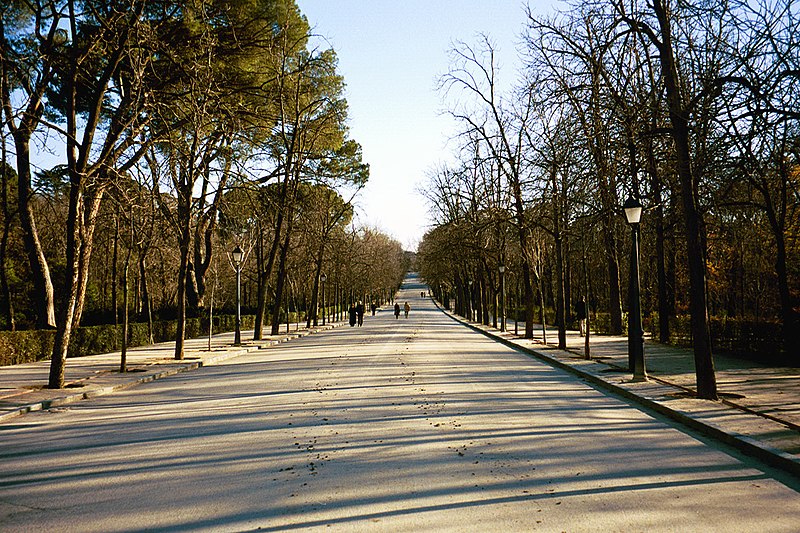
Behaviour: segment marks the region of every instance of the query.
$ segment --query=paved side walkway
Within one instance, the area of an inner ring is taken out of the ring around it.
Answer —
[[[127,353],[127,373],[119,373],[121,355],[119,351],[111,353],[68,359],[65,369],[65,389],[47,389],[50,364],[49,360],[25,364],[0,367],[0,423],[31,411],[54,408],[77,401],[106,394],[135,385],[204,366],[306,335],[339,326],[343,323],[335,323],[308,329],[291,323],[288,333],[284,324],[281,328],[281,334],[275,336],[265,335],[261,341],[252,341],[253,330],[241,332],[242,346],[234,346],[234,332],[227,332],[212,336],[210,343],[208,337],[185,340],[184,360],[174,360],[174,341],[139,347],[130,348]]]
[[[557,329],[547,329],[547,344],[542,341],[541,324],[534,327],[534,339],[523,339],[524,326],[521,322],[515,336],[513,321],[507,325],[507,333],[492,327],[469,322],[461,317],[450,313],[452,317],[489,336],[578,375],[586,380],[630,398],[666,415],[795,474],[800,476],[800,368],[770,367],[742,359],[715,354],[716,373],[720,402],[696,399],[693,352],[689,349],[645,341],[645,357],[649,381],[641,383],[631,382],[632,374],[628,372],[627,337],[591,334],[590,339],[590,360],[584,356],[584,338],[576,331],[567,331],[567,350],[557,350]]]
[[[800,368],[768,366],[744,359],[715,353],[714,358],[718,388],[722,401],[776,420],[800,431]],[[645,356],[648,375],[652,378],[666,381],[694,393],[696,389],[694,360],[692,350],[645,340]],[[627,337],[591,334],[590,339],[590,354],[592,359],[619,368],[628,368]],[[567,331],[567,350],[574,355],[583,356],[585,339],[575,331]],[[553,329],[547,332],[548,347],[557,347],[557,330]],[[541,346],[541,326],[537,325],[535,329],[535,341],[526,343]],[[795,452],[800,453],[800,447]]]

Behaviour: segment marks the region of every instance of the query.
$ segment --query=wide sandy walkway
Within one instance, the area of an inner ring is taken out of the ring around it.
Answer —
[[[603,389],[627,387],[624,375],[612,374],[604,387],[592,373],[596,364],[567,353],[565,360],[503,345],[509,340],[479,335],[437,309],[412,277],[398,297],[412,304],[410,317],[397,319],[385,309],[360,328],[341,327],[209,364],[199,369],[100,397],[21,416],[0,425],[0,523],[4,531],[284,531],[289,530],[390,531],[795,531],[800,510],[799,481],[652,412],[653,399],[635,403]],[[581,378],[537,360],[537,356],[580,374]]]

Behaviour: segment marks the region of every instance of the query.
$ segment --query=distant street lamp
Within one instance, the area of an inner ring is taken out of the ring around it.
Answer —
[[[243,251],[238,244],[231,253],[231,257],[236,271],[236,310],[235,329],[234,346],[241,346],[241,268],[244,256]]]
[[[506,266],[501,264],[499,267],[500,278],[501,292],[501,332],[506,332],[506,309],[505,286],[505,272]]]
[[[326,323],[325,304],[325,284],[327,280],[327,275],[323,273],[320,277],[321,282],[322,286],[321,291],[322,289],[322,323],[323,327]]]
[[[629,307],[628,326],[629,369],[633,374],[633,381],[647,381],[644,354],[644,334],[642,326],[640,299],[639,258],[639,225],[642,213],[642,205],[638,200],[631,197],[626,200],[623,206],[626,219],[632,230],[632,241],[630,261]]]

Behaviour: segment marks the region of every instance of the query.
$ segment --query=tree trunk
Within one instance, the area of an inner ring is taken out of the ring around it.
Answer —
[[[563,251],[562,253],[564,277],[564,294],[565,318],[569,321],[572,317],[572,306],[573,296],[572,277],[573,277],[571,256],[570,241],[568,238],[563,241]]]
[[[103,188],[99,188],[84,207],[85,211],[82,213],[83,219],[83,223],[80,229],[81,233],[81,245],[78,252],[78,278],[77,299],[74,312],[75,312],[74,322],[77,328],[80,324],[85,302],[86,291],[88,286],[88,279],[94,242],[93,238],[98,218],[97,217],[104,194]]]
[[[564,262],[563,239],[559,232],[556,237],[555,243],[556,259],[556,319],[558,330],[558,348],[565,351],[567,347],[566,340],[566,320],[565,301],[564,278]]]
[[[68,217],[66,223],[66,264],[65,297],[59,308],[57,325],[51,361],[48,388],[57,389],[63,388],[65,367],[72,331],[75,324],[75,312],[78,296],[80,268],[79,264],[80,260],[79,253],[82,238],[79,219],[83,200],[83,194],[81,178],[73,169],[70,173],[70,187]]]
[[[610,334],[615,335],[621,335],[623,331],[623,326],[621,300],[621,293],[619,260],[617,252],[617,243],[613,228],[613,213],[610,213],[604,217],[604,237],[607,267],[609,279],[608,292],[608,309],[610,317]]]
[[[460,276],[456,275],[453,280],[454,294],[454,299],[455,301],[453,307],[454,313],[461,316],[464,316],[463,307],[463,298],[462,293],[463,291]],[[392,299],[390,295],[390,304]]]
[[[10,222],[8,216],[8,210],[4,209],[5,212],[3,233],[0,243],[0,313],[5,319],[4,324],[6,329],[10,331],[15,331],[16,327],[13,302],[11,296],[8,280],[7,271],[7,248],[10,230]]]
[[[475,302],[476,316],[476,323],[483,323],[483,302],[483,277],[481,273],[477,278],[473,284],[473,293]]]
[[[120,373],[123,373],[127,372],[127,364],[126,364],[128,340],[129,319],[128,298],[128,285],[129,259],[126,259],[123,269],[123,313],[121,344]]]
[[[502,311],[500,307],[499,296],[499,291],[496,287],[494,283],[490,284],[491,297],[492,315],[493,313],[492,322],[492,327],[496,329],[498,328],[498,319],[500,319],[502,325],[502,320],[499,316]]]
[[[278,250],[280,246],[282,228],[284,216],[281,211],[277,217],[273,239],[269,252],[266,265],[260,273],[259,278],[259,299],[256,312],[254,334],[254,340],[261,340],[263,334],[264,320],[266,316],[266,312],[268,292],[267,287],[271,276]]]
[[[55,327],[55,310],[53,286],[47,261],[43,253],[36,226],[32,200],[33,195],[30,154],[30,140],[40,122],[44,110],[43,95],[53,76],[52,57],[44,56],[43,75],[36,80],[36,85],[26,94],[27,104],[25,110],[19,115],[19,123],[15,126],[16,117],[12,117],[13,109],[9,78],[12,70],[13,63],[9,61],[5,24],[0,20],[0,36],[3,53],[0,59],[0,71],[2,90],[0,94],[3,110],[6,114],[4,125],[11,132],[14,142],[18,184],[18,210],[23,237],[23,241],[30,268],[29,274],[34,287],[34,300],[37,329],[51,329]],[[5,158],[0,164],[6,164]]]
[[[717,390],[707,309],[706,274],[706,267],[702,217],[697,204],[696,178],[693,174],[690,147],[690,128],[687,111],[683,106],[683,100],[676,61],[672,44],[669,14],[662,0],[654,0],[652,4],[660,26],[662,42],[660,48],[661,65],[667,96],[673,139],[675,143],[677,167],[681,188],[681,197],[684,211],[689,275],[690,279],[690,310],[698,396],[703,399],[717,400]]]
[[[30,267],[30,274],[34,287],[35,295],[34,302],[38,329],[54,329],[56,324],[54,298],[54,291],[48,265],[39,239],[32,202],[33,192],[31,188],[31,178],[29,144],[26,140],[18,140],[19,135],[15,134],[15,142],[18,178],[18,196],[20,223],[23,233],[23,240]]]
[[[3,232],[0,241],[0,314],[5,317],[5,328],[13,332],[16,329],[13,303],[8,283],[7,268],[7,252],[12,223],[9,206],[9,187],[6,142],[5,136],[1,136],[0,143],[2,150],[0,161],[1,169],[0,167],[1,184],[3,223]]]
[[[528,261],[523,260],[522,271],[523,294],[525,310],[525,329],[524,338],[529,339],[533,339],[534,309],[535,311],[534,296],[530,265]]]
[[[150,300],[149,289],[147,281],[147,273],[146,256],[143,252],[139,257],[139,269],[140,281],[142,296],[141,294],[143,318],[147,321],[148,327],[148,340],[151,345],[154,341],[153,334],[153,323],[152,308]]]
[[[272,314],[271,335],[279,335],[281,302],[286,275],[286,271],[288,252],[290,245],[292,226],[291,218],[287,225],[287,229],[283,245],[281,246],[281,250],[278,268],[278,274],[274,299],[274,305]]]
[[[583,302],[585,314],[584,341],[584,357],[587,359],[591,359],[590,339],[591,317],[591,283],[587,264],[586,245],[586,236],[585,234],[582,244],[582,257],[583,277],[584,291],[585,297]]]
[[[179,250],[180,258],[179,271],[177,277],[177,312],[176,335],[174,358],[179,361],[184,359],[186,319],[186,278],[188,269],[191,234],[190,230],[191,224],[191,189],[184,188],[178,191],[178,199],[179,241]]]
[[[76,79],[76,66],[72,64],[65,79],[67,89],[66,122],[67,144],[66,155],[70,181],[68,211],[66,227],[65,297],[60,305],[50,369],[49,389],[63,388],[65,366],[73,327],[78,326],[75,322],[77,302],[79,298],[81,249],[84,244],[83,220],[85,195],[85,166],[81,166],[81,157],[77,139],[76,103],[77,99]],[[74,31],[74,6],[70,4],[70,17]],[[90,123],[86,128],[92,128]]]
[[[551,179],[553,190],[553,210],[552,214],[554,245],[555,243],[555,267],[556,283],[555,300],[556,323],[558,330],[558,349],[566,350],[566,301],[565,259],[565,248],[562,219],[562,210],[566,200],[559,191],[557,172],[553,169]]]
[[[192,310],[192,314],[196,314],[201,306],[201,302],[197,283],[197,279],[195,271],[195,264],[190,258],[187,263],[186,277],[184,281],[186,285],[186,292],[187,308]]]
[[[310,327],[312,323],[315,328],[318,324],[318,315],[320,280],[324,254],[324,241],[323,241],[318,251],[315,261],[314,279],[312,291],[311,308],[311,312],[307,318],[307,322],[306,327]],[[325,311],[323,308],[323,314]]]
[[[482,297],[483,319],[483,324],[487,326],[490,324],[490,311],[489,304],[490,300],[489,296],[490,292],[490,279],[484,274],[481,280]]]
[[[546,323],[545,302],[543,280],[539,276],[537,285],[538,287],[539,302],[540,306],[539,311],[539,319],[541,323],[542,333],[542,342],[547,345],[547,328]]]
[[[174,356],[175,360],[183,360],[184,356],[184,348],[186,320],[186,285],[185,281],[188,261],[188,246],[180,245],[180,262],[179,271],[177,279],[177,311],[176,336]]]
[[[114,233],[113,240],[111,284],[111,304],[113,312],[115,326],[118,325],[118,319],[119,315],[118,308],[118,260],[119,254],[118,250],[119,246],[119,209],[117,209],[115,213],[114,222]]]

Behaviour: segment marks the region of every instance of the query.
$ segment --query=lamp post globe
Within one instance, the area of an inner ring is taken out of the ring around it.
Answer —
[[[235,265],[241,265],[244,255],[243,251],[238,244],[231,253],[232,259]]]
[[[623,208],[627,222],[631,225],[639,224],[640,223],[643,207],[639,200],[632,197],[629,197],[623,205]]]
[[[626,221],[631,226],[632,237],[630,261],[628,332],[629,369],[633,374],[632,381],[647,381],[644,353],[644,334],[642,326],[641,311],[639,261],[639,228],[642,212],[642,205],[638,199],[629,197],[623,205]]]

